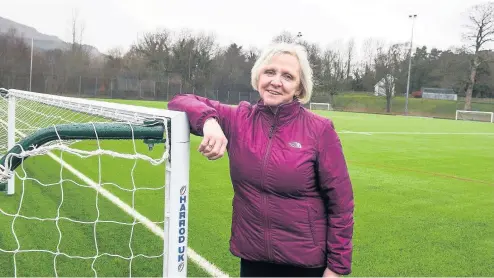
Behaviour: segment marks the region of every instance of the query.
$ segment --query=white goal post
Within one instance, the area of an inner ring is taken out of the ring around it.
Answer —
[[[0,232],[0,257],[12,262],[12,268],[0,270],[2,276],[150,276],[187,277],[190,130],[186,114],[181,112],[101,101],[67,97],[10,89],[1,89],[0,96],[0,185],[6,187],[0,197],[0,223],[6,226]],[[52,264],[42,268],[40,263],[28,263],[45,256]],[[37,235],[32,227],[46,226],[48,230],[40,230]],[[73,264],[80,264],[81,273]],[[28,234],[36,239],[27,239]]]
[[[310,102],[310,110],[333,110],[333,109],[330,103],[320,103]]]
[[[458,110],[456,110],[455,120],[460,120],[481,121],[494,123],[494,112],[478,111]]]

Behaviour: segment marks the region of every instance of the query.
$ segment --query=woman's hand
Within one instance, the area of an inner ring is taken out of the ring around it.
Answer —
[[[224,134],[222,129],[218,122],[213,118],[208,118],[204,124],[203,129],[203,139],[198,149],[202,154],[210,160],[215,160],[222,157],[224,154],[228,141]]]
[[[327,267],[323,274],[323,277],[338,277],[341,275],[339,275],[336,273],[335,273],[328,268]]]

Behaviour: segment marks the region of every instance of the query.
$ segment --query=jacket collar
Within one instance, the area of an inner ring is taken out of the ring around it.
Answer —
[[[256,104],[260,111],[268,120],[272,121],[274,120],[277,125],[281,125],[290,121],[296,117],[299,113],[303,105],[296,99],[289,103],[281,104],[277,109],[275,114],[270,106],[264,104],[263,100],[261,98]]]

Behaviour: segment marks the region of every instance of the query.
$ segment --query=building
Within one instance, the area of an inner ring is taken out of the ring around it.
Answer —
[[[421,94],[422,98],[429,99],[433,99],[452,100],[457,101],[458,96],[454,90],[449,88],[428,88],[425,87],[421,88]]]
[[[395,79],[392,75],[388,74],[386,76],[382,78],[379,82],[375,84],[374,89],[374,95],[377,96],[386,96],[386,80],[387,80],[391,94],[393,97],[395,94]]]

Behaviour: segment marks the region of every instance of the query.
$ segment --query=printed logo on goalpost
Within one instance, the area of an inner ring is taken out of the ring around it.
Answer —
[[[180,202],[179,216],[179,220],[178,231],[179,235],[178,240],[178,271],[181,272],[184,270],[185,265],[186,237],[186,223],[187,195],[186,197],[187,190],[187,186],[182,186],[180,190],[180,197],[179,204]]]

